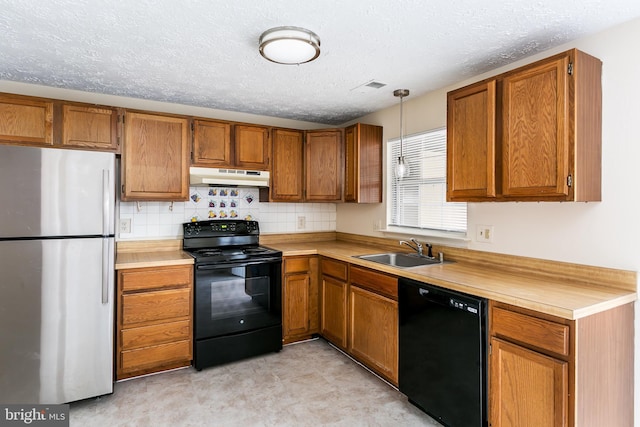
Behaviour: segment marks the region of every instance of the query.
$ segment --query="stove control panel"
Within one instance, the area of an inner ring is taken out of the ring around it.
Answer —
[[[186,223],[183,224],[183,230],[185,238],[194,237],[223,236],[223,235],[236,236],[259,235],[259,226],[257,221],[237,220],[211,220],[207,221],[201,221]]]

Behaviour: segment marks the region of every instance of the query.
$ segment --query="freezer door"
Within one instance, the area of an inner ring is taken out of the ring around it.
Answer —
[[[86,151],[0,145],[0,238],[58,236],[113,235],[115,226],[114,216],[115,194],[115,157],[114,153],[90,152]]]
[[[0,402],[26,404],[59,404],[111,393],[113,389],[113,324],[114,302],[114,238],[64,239],[0,241],[0,335],[2,342],[0,349]]]

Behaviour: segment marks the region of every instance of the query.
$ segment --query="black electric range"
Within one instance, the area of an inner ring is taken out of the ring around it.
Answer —
[[[281,286],[282,252],[259,245],[259,226],[257,221],[235,220],[209,220],[183,224],[184,237],[183,248],[195,258],[194,279],[194,366],[197,370],[283,349],[282,348],[282,329]]]

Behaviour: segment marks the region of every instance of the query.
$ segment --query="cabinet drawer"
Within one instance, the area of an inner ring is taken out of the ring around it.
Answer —
[[[322,274],[334,277],[346,281],[348,276],[348,267],[346,263],[325,258],[322,258],[321,264],[321,268]]]
[[[134,291],[150,289],[155,289],[165,287],[172,287],[190,285],[192,281],[192,266],[178,266],[176,267],[166,267],[151,269],[140,269],[124,270],[120,272],[121,283],[120,284],[122,291]]]
[[[310,260],[307,256],[303,258],[284,258],[284,270],[285,274],[287,273],[300,272],[306,272],[310,270]]]
[[[191,335],[190,323],[189,319],[181,321],[165,323],[122,330],[121,337],[122,349],[127,350],[137,348],[190,339]]]
[[[351,265],[350,272],[350,282],[364,288],[391,298],[397,301],[398,295],[398,290],[397,285],[398,281],[396,277],[380,273]]]
[[[152,321],[157,321],[189,316],[191,303],[190,300],[190,289],[186,288],[182,289],[175,289],[163,291],[148,292],[124,295],[122,297],[122,322],[123,326]]]
[[[492,329],[494,335],[506,338],[510,338],[519,342],[526,344],[561,355],[569,356],[569,339],[570,333],[569,326],[511,311],[495,307],[492,311]]]
[[[187,340],[177,342],[133,350],[123,351],[121,354],[121,368],[123,372],[131,372],[183,360],[188,361],[192,359],[191,347],[191,341]]]

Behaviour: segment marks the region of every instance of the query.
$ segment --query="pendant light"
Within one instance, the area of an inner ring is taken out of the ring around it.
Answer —
[[[403,153],[403,139],[404,135],[403,128],[403,98],[409,95],[409,89],[398,89],[393,92],[394,96],[395,96],[400,98],[400,154],[398,158],[394,169],[395,175],[398,179],[402,179],[409,176],[410,172],[409,165],[405,160]]]

